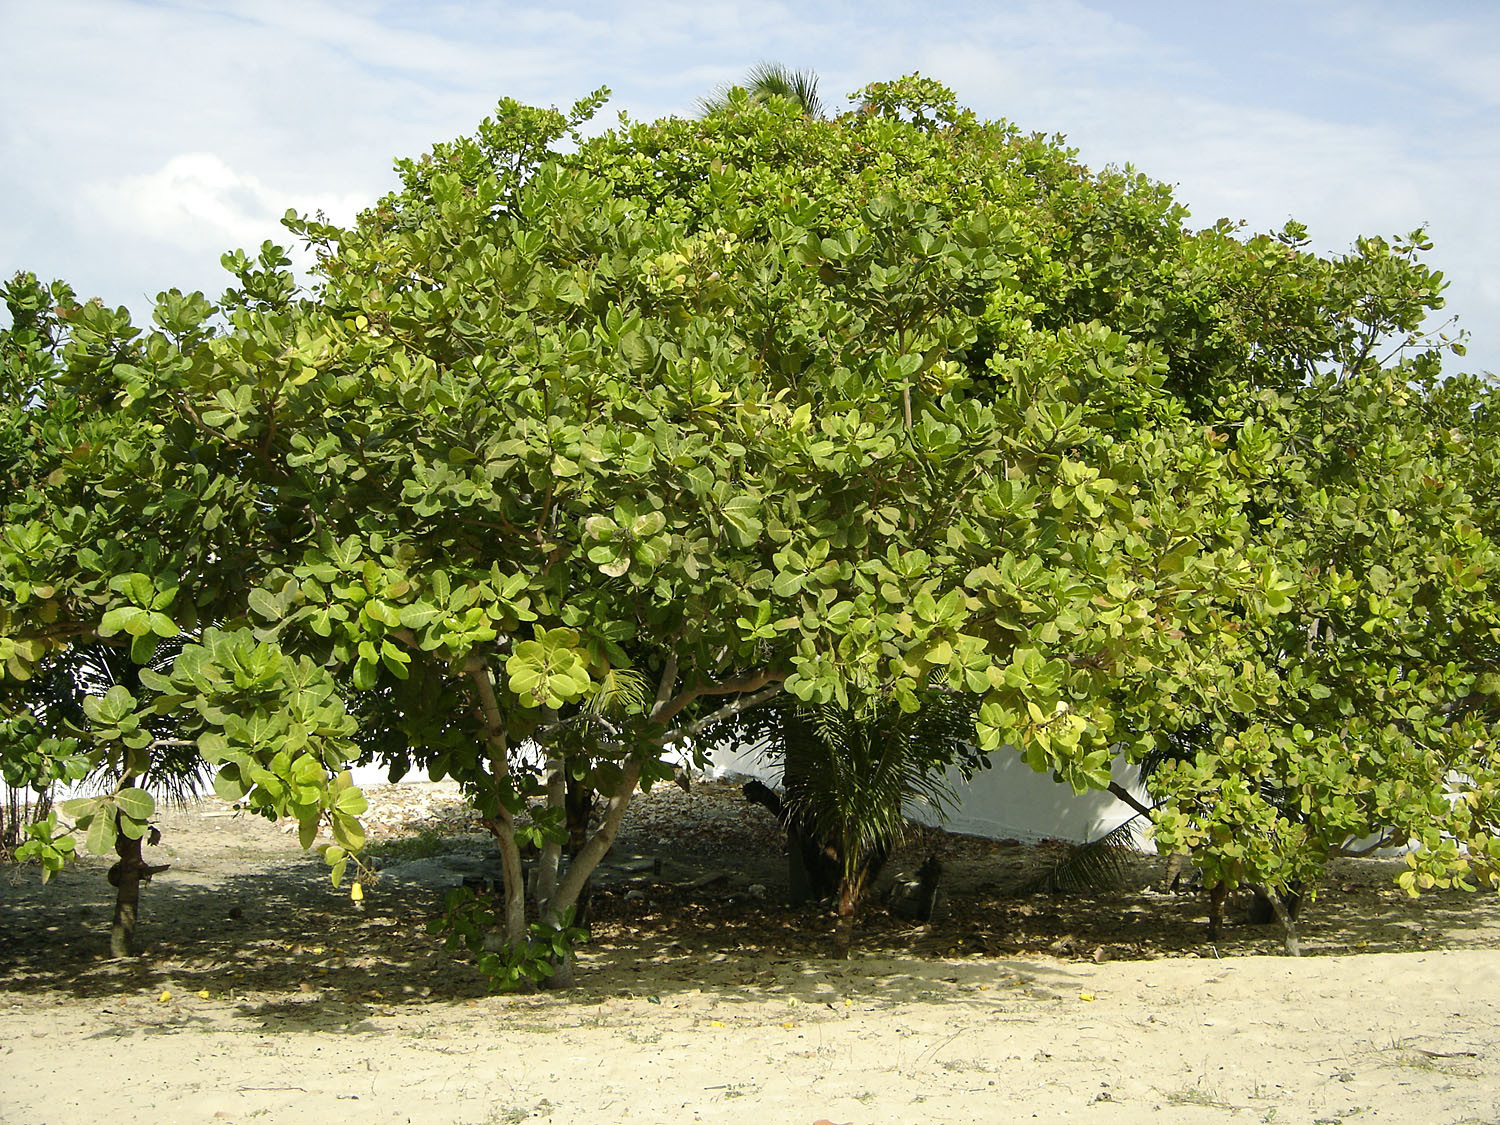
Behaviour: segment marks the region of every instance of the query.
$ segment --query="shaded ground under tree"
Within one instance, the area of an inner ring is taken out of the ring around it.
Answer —
[[[294,836],[262,820],[234,815],[210,799],[164,816],[164,857],[173,864],[142,897],[141,958],[106,961],[112,891],[105,879],[107,860],[86,860],[42,887],[31,868],[10,868],[0,876],[0,989],[100,998],[161,985],[235,995],[268,1018],[315,993],[325,1001],[326,1018],[345,1023],[363,1009],[432,997],[473,997],[484,993],[484,980],[466,958],[443,950],[424,928],[440,906],[442,890],[387,876],[367,889],[362,905],[330,887],[319,859],[301,854]],[[785,905],[786,867],[780,830],[768,813],[743,801],[737,784],[697,784],[689,795],[669,786],[642,799],[622,832],[616,865],[595,890],[593,940],[581,950],[583,992],[628,988],[633,971],[648,963],[690,988],[703,961],[738,962],[747,981],[777,967],[830,955],[835,918],[826,907]],[[1275,953],[1281,944],[1274,927],[1246,925],[1248,898],[1231,906],[1226,938],[1210,946],[1206,939],[1207,895],[1159,891],[1163,864],[1153,856],[1131,861],[1125,886],[1116,891],[1013,897],[1008,891],[1062,858],[1064,844],[1030,846],[920,829],[889,865],[885,879],[914,870],[928,854],[944,859],[946,903],[933,925],[911,925],[872,901],[857,930],[861,955],[906,958],[1053,956],[1068,959],[1112,960]],[[1309,954],[1377,953],[1445,948],[1500,948],[1500,903],[1493,894],[1435,893],[1413,903],[1391,883],[1400,860],[1341,861],[1305,917],[1304,936]],[[375,789],[370,817],[374,852],[391,872],[417,859],[457,855],[485,863],[492,846],[449,787]]]

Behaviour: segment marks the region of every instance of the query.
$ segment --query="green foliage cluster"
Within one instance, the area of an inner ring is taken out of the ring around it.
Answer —
[[[443,911],[428,922],[427,933],[443,937],[445,947],[451,950],[466,949],[494,992],[514,992],[548,979],[553,973],[557,964],[570,956],[574,946],[586,937],[585,930],[572,924],[571,910],[557,926],[532,922],[527,940],[498,945],[493,939],[499,917],[488,895],[479,894],[467,887],[455,887],[445,894]]]
[[[329,824],[343,856],[358,848],[357,801],[336,778],[356,751],[463,782],[500,842],[507,873],[506,933],[528,941],[515,819],[527,810],[544,846],[539,917],[556,928],[611,840],[632,790],[666,775],[699,731],[777,691],[855,711],[884,699],[910,712],[931,687],[977,701],[976,744],[989,753],[1008,747],[1081,793],[1189,731],[1192,749],[1158,772],[1158,840],[1194,851],[1217,879],[1285,883],[1371,832],[1417,839],[1412,887],[1495,873],[1496,392],[1490,383],[1438,375],[1443,338],[1421,334],[1443,283],[1421,260],[1425,239],[1366,240],[1340,258],[1308,254],[1298,228],[1248,239],[1226,223],[1194,233],[1167,189],[1128,169],[1091,173],[1060,142],[977,119],[935,82],[914,77],[861,90],[856,112],[822,121],[785,98],[736,99],[702,119],[628,123],[587,141],[576,134],[605,92],[564,113],[505,104],[475,134],[398,165],[402,187],[346,228],[290,214],[286,225],[319,253],[314,292],[298,292],[279,246],[224,257],[237,282],[220,301],[163,293],[151,328],[22,275],[4,290],[13,323],[0,338],[0,655],[5,723],[27,722],[26,679],[79,640],[108,639],[143,663],[167,636],[191,639],[174,669],[79,729],[25,742],[33,756],[145,752],[130,716],[179,711],[226,793],[264,812]],[[564,871],[559,862],[565,777],[608,796],[603,826]]]

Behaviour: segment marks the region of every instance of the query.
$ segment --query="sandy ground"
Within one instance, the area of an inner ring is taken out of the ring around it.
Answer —
[[[661,795],[644,804],[621,843],[662,859],[661,869],[599,890],[593,941],[581,954],[580,987],[564,995],[489,996],[473,968],[422,932],[440,891],[383,878],[357,907],[277,827],[230,816],[211,802],[164,818],[161,855],[174,866],[145,892],[141,956],[126,963],[100,961],[109,904],[100,864],[87,862],[41,889],[33,871],[0,872],[0,1122],[12,1125],[108,1121],[613,1122],[1168,1122],[1500,1122],[1500,914],[1493,896],[1440,896],[1414,908],[1389,893],[1389,864],[1340,868],[1304,924],[1311,957],[1274,957],[1275,936],[1237,922],[1217,948],[1201,942],[1202,897],[1153,894],[1154,865],[1117,893],[1014,901],[995,888],[1050,861],[1047,850],[952,842],[952,914],[932,928],[871,917],[852,960],[826,957],[827,918],[778,906],[775,828],[702,791],[695,798]],[[372,851],[389,864],[484,847],[443,793],[376,800]]]

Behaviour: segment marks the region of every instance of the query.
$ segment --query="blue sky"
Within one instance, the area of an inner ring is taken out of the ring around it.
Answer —
[[[345,218],[392,186],[391,161],[472,129],[501,96],[564,106],[601,84],[614,90],[604,118],[692,113],[696,97],[764,59],[816,70],[833,109],[860,84],[917,70],[942,80],[983,117],[1008,118],[1028,130],[1064,133],[1092,166],[1127,163],[1171,184],[1201,226],[1227,215],[1264,231],[1295,217],[1308,224],[1318,250],[1347,250],[1356,234],[1395,234],[1424,224],[1437,244],[1430,260],[1448,276],[1448,308],[1471,334],[1469,357],[1448,369],[1500,370],[1500,3],[1452,0],[1439,4],[1327,0],[1204,3],[1137,0],[904,4],[666,0],[612,3],[437,3],[324,0],[0,0],[0,272],[28,269],[147,315],[154,293],[172,286],[222,292],[221,251],[281,236],[277,218],[289,206]]]

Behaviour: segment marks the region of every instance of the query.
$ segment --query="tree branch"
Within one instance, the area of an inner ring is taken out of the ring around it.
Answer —
[[[640,778],[641,764],[635,758],[626,761],[614,794],[610,797],[606,811],[600,826],[570,862],[566,872],[544,913],[543,920],[555,926],[559,924],[563,913],[576,903],[585,882],[611,847]]]
[[[653,709],[652,718],[665,724],[697,699],[705,695],[720,695],[755,692],[772,683],[781,684],[788,676],[788,672],[766,669],[716,684],[706,684],[697,686],[681,693],[665,704],[659,698],[657,706]]]
[[[676,652],[672,651],[668,653],[656,695],[650,715],[655,720],[668,705],[672,694],[675,690],[679,667]]]
[[[1149,818],[1153,810],[1140,802],[1135,796],[1117,782],[1112,781],[1106,790],[1124,803],[1133,808],[1136,812]]]
[[[1351,848],[1347,844],[1331,850],[1331,854],[1335,856],[1357,858],[1366,856],[1382,848],[1394,846],[1395,842],[1387,833],[1381,833],[1371,844],[1358,848]]]
[[[783,684],[778,681],[756,693],[742,696],[738,699],[699,719],[663,737],[661,745],[666,746],[692,736],[717,723],[756,706],[780,693],[783,689]]]

